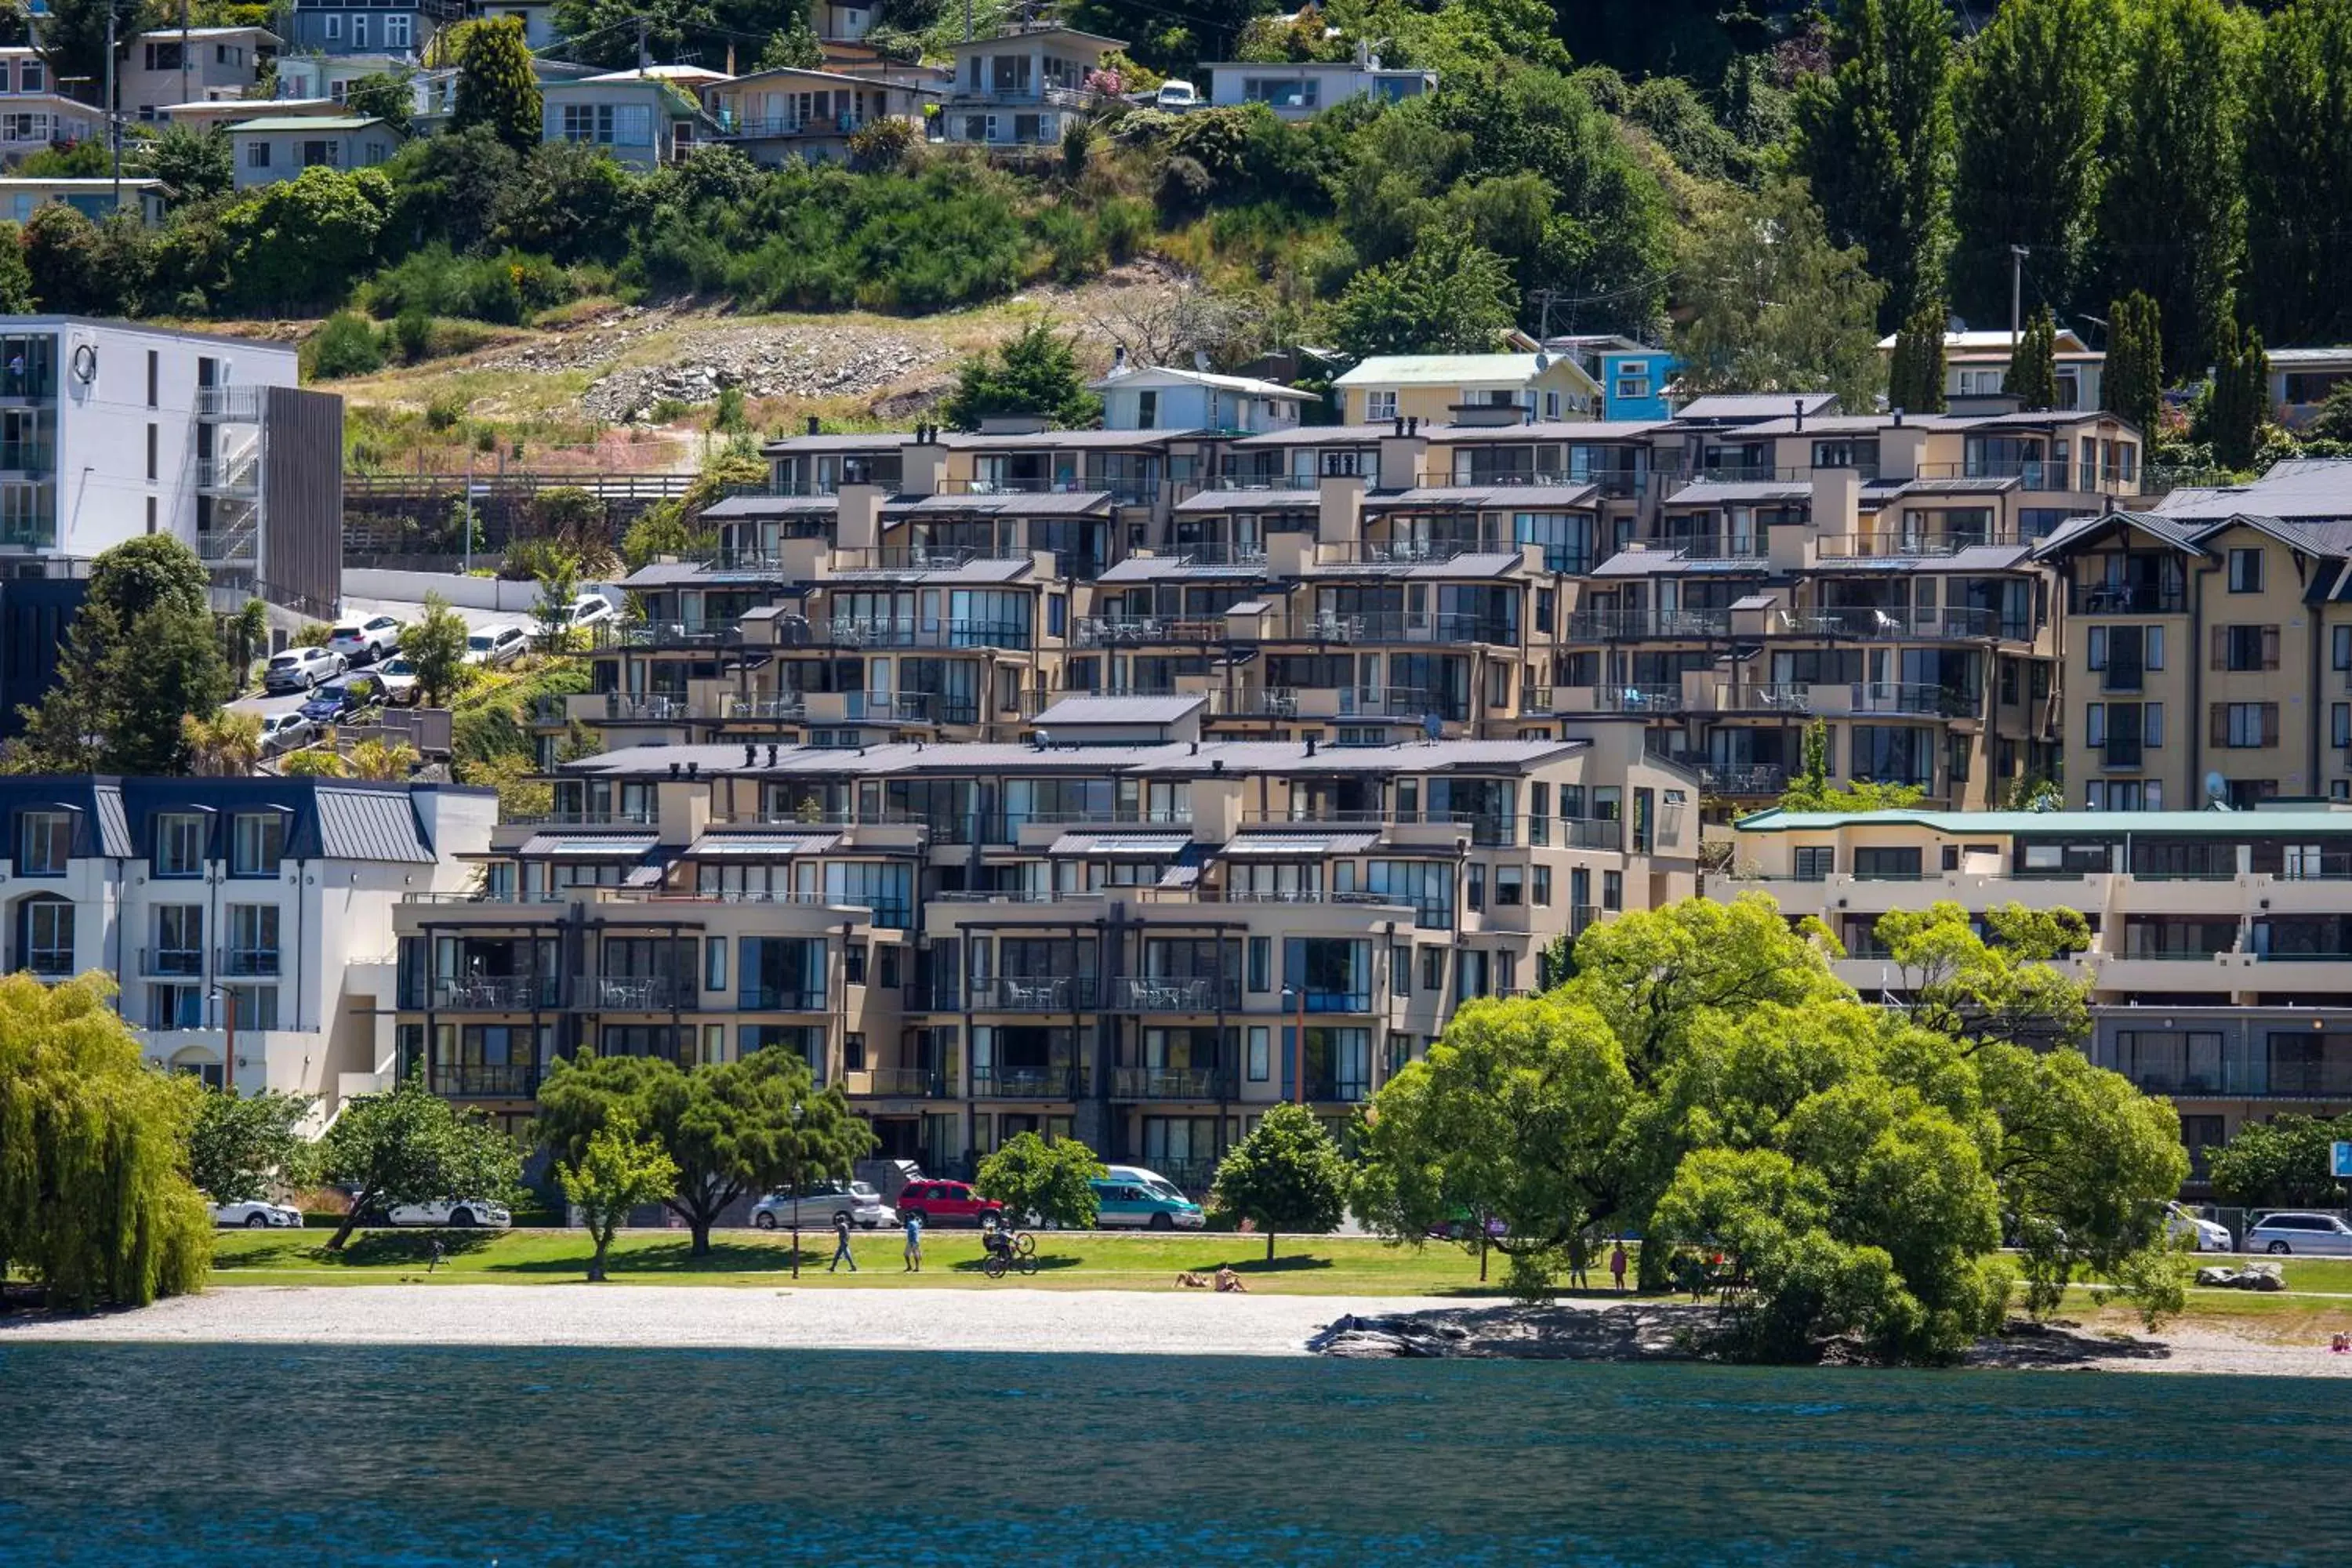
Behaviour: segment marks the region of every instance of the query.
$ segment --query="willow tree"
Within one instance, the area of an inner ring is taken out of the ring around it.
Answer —
[[[145,1067],[136,1036],[108,1005],[109,983],[94,975],[48,987],[22,973],[0,979],[0,1277],[17,1271],[44,1288],[52,1307],[134,1306],[200,1288],[210,1266],[212,1237],[208,1214],[186,1172],[198,1086]]]

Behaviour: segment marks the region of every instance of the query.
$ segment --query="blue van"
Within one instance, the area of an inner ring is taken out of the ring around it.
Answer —
[[[1206,1218],[1199,1205],[1172,1193],[1157,1190],[1129,1179],[1098,1179],[1091,1183],[1098,1201],[1098,1228],[1144,1228],[1160,1231],[1203,1228]]]

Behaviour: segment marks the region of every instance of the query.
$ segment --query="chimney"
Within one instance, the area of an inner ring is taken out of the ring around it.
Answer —
[[[777,765],[779,754],[779,745],[772,742],[768,745],[768,765],[772,766]]]
[[[745,752],[744,765],[748,768],[757,766],[757,748],[755,744],[751,742],[745,742]]]
[[[1398,437],[1402,437],[1406,434],[1405,420],[1403,416],[1398,416],[1394,422],[1393,435]]]
[[[1905,410],[1899,406],[1891,409],[1893,427],[1899,428],[1903,426],[1905,415]]]
[[[675,761],[671,761],[668,765],[669,775],[674,779],[678,777],[681,773],[681,764]]]
[[[1122,344],[1115,347],[1114,355],[1110,374],[1117,375],[1124,374],[1127,368],[1127,361],[1128,355],[1126,347]]]
[[[1801,397],[1794,401],[1794,416],[1795,428],[1798,433],[1802,433],[1805,411],[1804,403]]]
[[[806,424],[806,435],[813,437],[820,434],[820,421],[818,416],[812,415],[807,417]]]
[[[1311,758],[1317,753],[1318,739],[1315,734],[1310,733],[1304,738],[1305,756]]]

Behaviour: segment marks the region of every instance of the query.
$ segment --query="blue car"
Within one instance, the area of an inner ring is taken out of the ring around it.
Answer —
[[[340,722],[370,706],[376,700],[374,683],[367,677],[353,677],[332,681],[318,688],[314,695],[298,710],[312,722],[324,724]]]

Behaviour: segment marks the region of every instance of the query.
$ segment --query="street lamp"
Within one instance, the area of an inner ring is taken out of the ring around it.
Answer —
[[[803,1194],[803,1152],[801,1140],[801,1127],[804,1113],[804,1107],[797,1099],[792,1105],[791,1115],[793,1127],[792,1160],[792,1204],[793,1215],[792,1276],[796,1281],[800,1277],[801,1226],[799,1218]]]
[[[224,1058],[224,1092],[234,1095],[234,1073],[236,1063],[236,1038],[237,1010],[237,998],[234,988],[214,985],[209,994],[224,1004],[226,1028]]]

